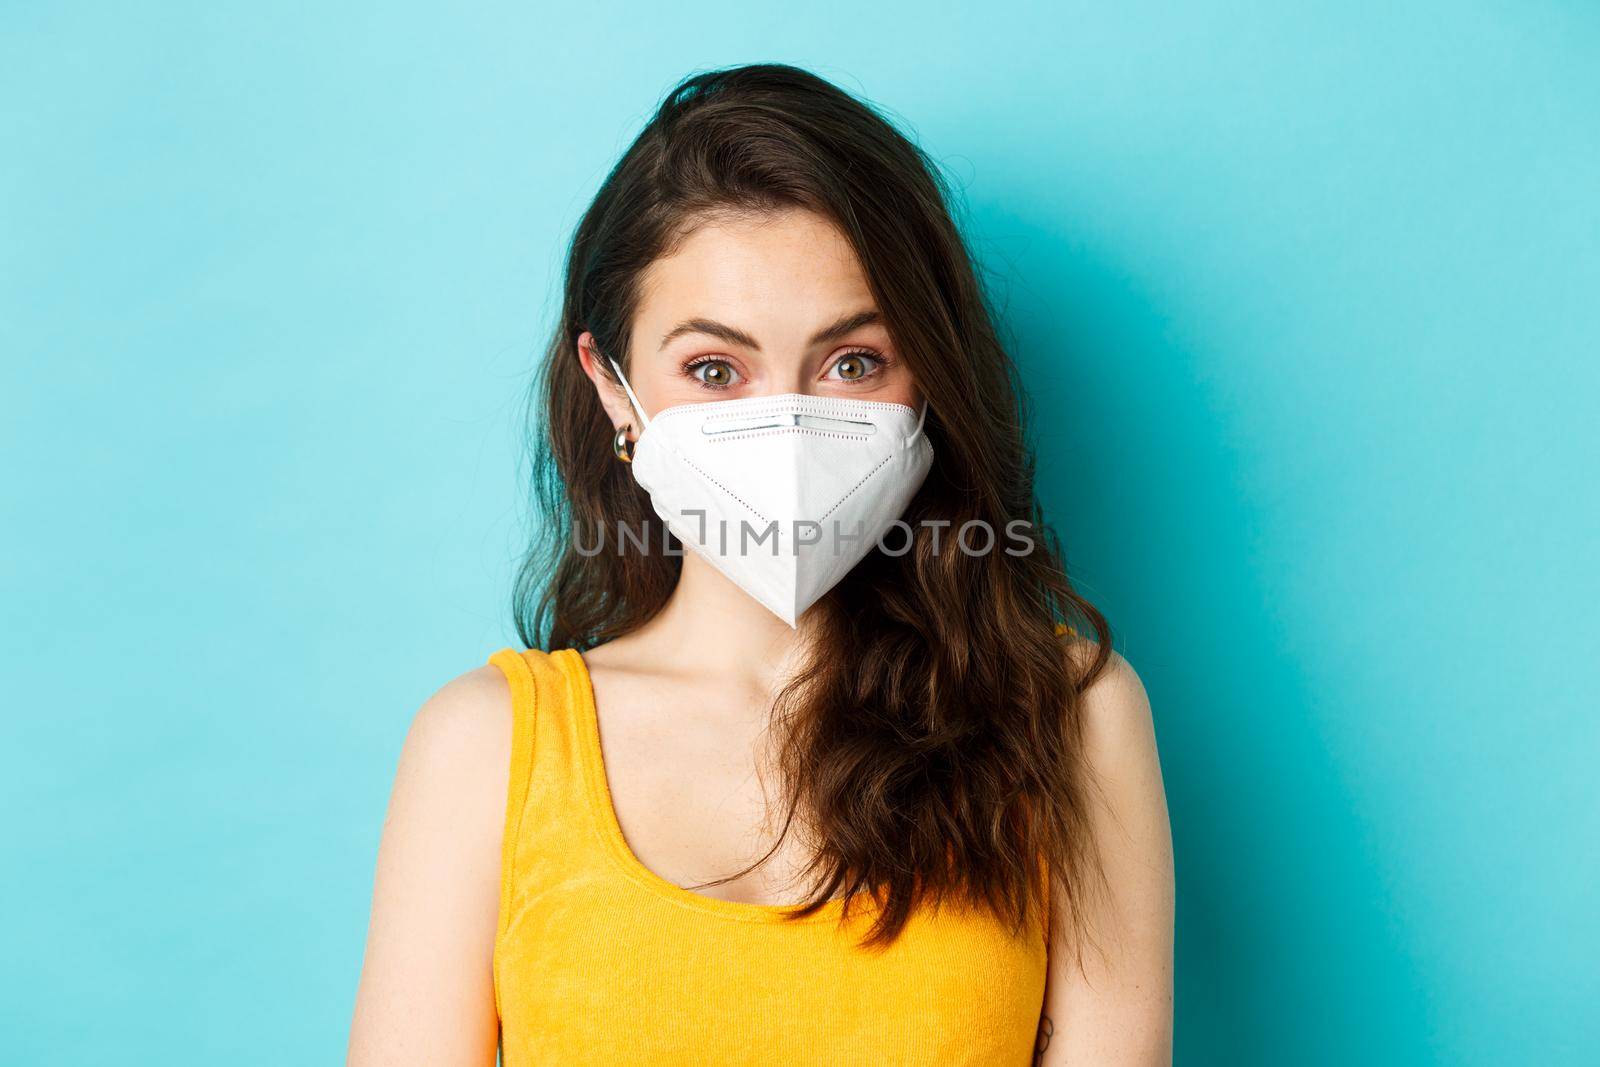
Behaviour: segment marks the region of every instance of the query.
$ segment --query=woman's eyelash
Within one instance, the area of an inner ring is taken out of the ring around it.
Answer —
[[[872,361],[872,368],[858,378],[847,380],[857,381],[876,375],[894,363],[892,358],[880,352],[865,347],[840,352],[828,365],[827,369],[830,373],[842,361],[852,358],[864,358]],[[734,375],[740,374],[727,359],[717,356],[700,356],[689,359],[680,365],[680,373],[704,387],[716,389],[727,388],[729,383],[708,382],[696,373],[698,368],[710,364],[721,364],[727,366]]]
[[[689,360],[683,363],[680,368],[682,375],[707,388],[719,389],[729,387],[726,383],[708,382],[695,373],[698,368],[710,364],[722,364],[728,367],[736,376],[738,372],[727,359],[715,356],[700,356]]]
[[[893,360],[889,357],[879,352],[870,349],[863,348],[847,350],[839,354],[828,366],[830,373],[841,361],[854,357],[865,357],[873,361],[873,366],[862,378],[868,377],[879,373],[892,364]]]

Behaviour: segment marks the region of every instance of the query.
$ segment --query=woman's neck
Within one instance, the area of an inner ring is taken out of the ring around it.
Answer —
[[[685,549],[680,580],[661,613],[627,638],[634,645],[633,654],[658,663],[664,670],[693,670],[699,677],[725,675],[731,685],[776,691],[776,686],[794,669],[805,646],[806,622],[802,617],[799,629],[793,629],[693,551]]]

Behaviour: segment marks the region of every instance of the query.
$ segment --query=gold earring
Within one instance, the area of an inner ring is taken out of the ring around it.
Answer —
[[[627,434],[631,429],[631,422],[618,429],[613,442],[613,451],[617,458],[624,463],[631,463],[633,458],[631,444],[627,438]]]

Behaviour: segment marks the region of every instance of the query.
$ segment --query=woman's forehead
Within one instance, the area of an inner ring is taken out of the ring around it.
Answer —
[[[819,215],[797,209],[758,217],[715,218],[702,223],[677,244],[672,253],[653,262],[642,277],[637,324],[647,329],[671,319],[673,323],[696,315],[721,321],[746,320],[741,327],[754,333],[757,324],[776,332],[816,330],[819,319],[832,320],[845,313],[873,306],[870,288],[855,251],[835,225]]]

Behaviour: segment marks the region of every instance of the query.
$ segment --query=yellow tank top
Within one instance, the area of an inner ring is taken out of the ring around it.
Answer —
[[[1046,931],[1042,918],[1015,935],[990,913],[947,905],[915,913],[897,942],[877,953],[855,945],[869,924],[874,901],[865,895],[842,927],[840,899],[803,921],[784,920],[781,906],[722,901],[679,886],[647,869],[626,844],[612,805],[587,667],[577,650],[518,652],[506,649],[490,658],[511,684],[514,715],[510,784],[503,844],[501,902],[493,958],[494,987],[505,1067],[537,1065],[742,1065],[747,1064],[1022,1065],[1032,1061],[1046,975]]]

